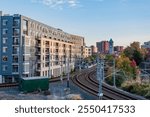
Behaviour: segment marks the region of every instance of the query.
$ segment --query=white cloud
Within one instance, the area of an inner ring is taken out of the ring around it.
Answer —
[[[78,6],[78,2],[79,4],[78,0],[31,0],[32,2],[37,3],[41,3],[45,5],[53,8],[57,8],[62,9],[65,5],[70,7],[74,7]]]

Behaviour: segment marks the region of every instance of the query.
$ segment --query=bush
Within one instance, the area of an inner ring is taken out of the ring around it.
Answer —
[[[144,84],[134,83],[125,83],[122,85],[122,89],[126,91],[130,92],[134,94],[140,95],[150,99],[150,96],[149,85],[145,83]]]

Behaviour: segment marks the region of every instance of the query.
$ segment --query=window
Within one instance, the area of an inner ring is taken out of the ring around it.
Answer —
[[[13,65],[12,68],[13,72],[18,72],[18,65]]]
[[[29,72],[29,68],[30,70],[29,65],[25,64],[27,65],[24,65],[23,72]]]
[[[13,24],[13,26],[19,26],[19,19],[14,19]]]
[[[18,63],[18,56],[13,56],[13,63]]]
[[[3,38],[3,44],[6,44],[7,43],[7,39],[9,38]]]
[[[14,36],[18,36],[19,34],[19,29],[14,29],[13,32]]]
[[[8,29],[3,29],[3,35],[6,35],[8,33]]]
[[[8,24],[8,20],[3,20],[3,26],[6,26]]]
[[[56,43],[56,47],[57,46],[60,44]]]
[[[13,47],[13,54],[19,54],[19,48],[17,47]]]
[[[23,20],[23,34],[28,35],[28,21],[27,20]]]
[[[2,68],[3,71],[7,71],[8,67],[7,65],[3,65]]]
[[[3,53],[6,53],[7,51],[7,47],[3,47]]]
[[[19,38],[15,38],[17,37],[13,38],[13,44],[17,44],[18,46],[19,42]]]
[[[7,56],[3,56],[2,59],[4,62],[8,61],[8,57]]]

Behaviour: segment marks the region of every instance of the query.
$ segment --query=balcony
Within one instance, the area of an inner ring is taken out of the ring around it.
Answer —
[[[46,58],[45,61],[48,62],[49,62],[49,58]]]
[[[19,35],[19,33],[15,32],[13,34],[14,37],[18,37]]]
[[[18,69],[13,69],[12,73],[13,72],[14,73],[18,73],[19,72]]]
[[[13,42],[13,45],[19,45],[19,42]]]
[[[13,22],[13,28],[19,27],[19,23],[15,22]]]
[[[37,71],[41,71],[41,67],[37,67]]]
[[[37,60],[37,63],[41,63],[41,60]]]
[[[40,43],[36,43],[36,47],[41,47],[41,44]]]
[[[41,55],[41,51],[36,51],[35,54],[37,55]]]
[[[11,61],[14,63],[18,63],[20,61],[16,60]]]
[[[13,54],[19,54],[19,52],[14,50],[12,53]]]
[[[49,48],[49,44],[46,44],[45,47],[48,48]]]

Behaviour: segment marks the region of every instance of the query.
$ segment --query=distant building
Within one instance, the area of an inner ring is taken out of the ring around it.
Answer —
[[[117,54],[121,53],[122,51],[123,53],[124,47],[122,46],[114,46],[114,52]]]
[[[110,39],[109,44],[109,54],[113,54],[114,52],[114,43],[112,39]]]
[[[86,58],[92,55],[92,51],[91,47],[89,47],[85,46],[83,50],[83,57]]]
[[[145,43],[141,46],[144,48],[150,48],[150,41],[146,42],[143,42]]]
[[[93,55],[97,54],[97,46],[96,48],[93,44],[91,47],[92,56]]]
[[[150,60],[150,41],[146,42],[144,42],[144,44],[140,47],[147,49],[149,58]]]
[[[113,54],[114,50],[114,46],[113,48],[114,44],[114,43],[112,39],[109,40],[111,41],[105,41],[97,42],[96,44],[98,51],[99,52],[103,54]]]

